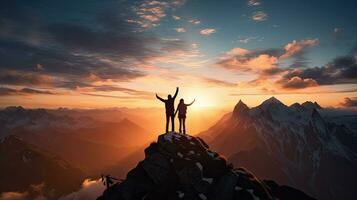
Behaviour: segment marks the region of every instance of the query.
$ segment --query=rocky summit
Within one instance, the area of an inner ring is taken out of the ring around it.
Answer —
[[[207,144],[201,138],[172,132],[158,136],[158,142],[153,142],[145,150],[145,159],[139,162],[135,168],[130,171],[124,181],[115,184],[105,191],[97,200],[135,200],[139,199],[152,200],[182,199],[221,200],[247,199],[251,200],[272,199],[313,199],[300,191],[286,186],[280,186],[272,181],[263,181],[259,179],[246,169],[242,168],[235,169],[231,164],[227,164],[226,159],[221,156],[217,153],[210,150]]]

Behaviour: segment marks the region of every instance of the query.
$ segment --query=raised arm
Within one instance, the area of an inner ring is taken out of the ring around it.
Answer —
[[[156,98],[163,102],[165,102],[165,100],[160,97],[156,94]]]
[[[177,87],[176,90],[175,95],[174,93],[173,99],[175,99],[178,93],[179,89],[179,87]]]
[[[190,106],[195,102],[195,98],[190,104],[186,104],[186,106]]]

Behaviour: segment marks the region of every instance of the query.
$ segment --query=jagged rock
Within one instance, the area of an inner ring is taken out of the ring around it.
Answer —
[[[242,168],[237,169],[233,169],[231,165],[227,165],[226,160],[218,154],[208,149],[208,145],[200,138],[171,132],[159,136],[157,143],[152,143],[149,147],[145,149],[145,159],[127,174],[126,180],[120,183],[114,185],[104,192],[97,200],[134,200],[139,199],[154,200],[179,199],[224,200],[247,199],[257,200],[260,199],[275,199],[275,198],[269,187],[247,170]]]

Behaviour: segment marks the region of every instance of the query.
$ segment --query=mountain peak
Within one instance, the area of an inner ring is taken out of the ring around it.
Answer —
[[[285,106],[285,104],[284,104],[276,98],[274,96],[264,101],[260,106],[264,106],[262,107],[273,105],[281,105]]]
[[[316,102],[307,101],[302,104],[301,105],[306,108],[308,109],[312,109],[310,110],[315,109],[322,109],[322,107]]]
[[[270,200],[280,198],[270,191],[272,190],[249,171],[243,168],[233,169],[232,165],[228,164],[226,160],[217,153],[210,150],[207,144],[201,138],[174,132],[170,132],[159,136],[157,142],[152,143],[145,150],[145,159],[127,174],[126,180],[115,184],[105,191],[97,200],[122,199],[153,199],[157,200],[176,199],[224,199],[228,200],[239,199],[261,199]],[[295,196],[290,193],[289,196]]]
[[[233,111],[233,115],[236,116],[241,116],[246,115],[249,110],[249,108],[243,101],[239,100],[239,101],[236,105]]]

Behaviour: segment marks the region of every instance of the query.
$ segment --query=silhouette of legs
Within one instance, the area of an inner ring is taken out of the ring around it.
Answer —
[[[182,133],[182,118],[179,118],[179,133]]]
[[[171,127],[173,132],[174,130],[174,116],[175,118],[174,114],[166,114],[166,133],[170,132],[169,131],[168,129],[170,120],[171,117]]]
[[[185,123],[185,119],[187,118],[182,118],[183,129],[183,133],[186,134]]]
[[[174,132],[175,131],[174,126],[174,117],[176,116],[172,115],[171,114],[171,119],[172,131]]]

